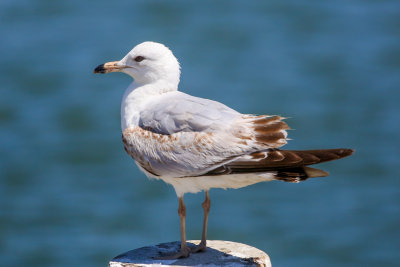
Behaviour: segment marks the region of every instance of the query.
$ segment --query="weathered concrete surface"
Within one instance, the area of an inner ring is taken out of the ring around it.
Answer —
[[[207,251],[198,253],[191,254],[188,258],[173,260],[156,260],[155,258],[173,254],[173,253],[178,251],[180,247],[180,242],[174,242],[164,243],[152,246],[145,247],[129,251],[118,256],[111,260],[108,267],[120,267],[155,266],[159,267],[164,266],[228,266],[232,267],[245,266],[261,266],[270,267],[271,263],[268,255],[264,252],[256,248],[244,244],[227,241],[207,240]],[[201,241],[197,240],[191,240],[187,242],[190,248]]]

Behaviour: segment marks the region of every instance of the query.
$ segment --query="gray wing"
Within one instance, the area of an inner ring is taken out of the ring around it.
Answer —
[[[126,129],[123,133],[123,139],[126,151],[134,158],[138,165],[154,176],[173,177],[186,177],[203,175],[227,163],[255,152],[278,147],[286,144],[286,134],[287,124],[283,122],[279,116],[262,116],[244,115],[218,102],[195,97],[178,92],[174,92],[154,97],[140,113],[139,126]]]
[[[165,94],[154,98],[146,107],[146,109],[140,112],[139,126],[145,129],[149,129],[155,133],[164,134],[171,134],[181,132],[207,132],[216,131],[230,125],[233,121],[241,116],[241,114],[221,103],[214,101],[188,95],[178,91]]]

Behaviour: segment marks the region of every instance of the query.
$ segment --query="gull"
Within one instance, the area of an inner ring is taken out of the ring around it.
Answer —
[[[179,201],[178,213],[180,218],[181,246],[177,253],[162,258],[173,259],[187,257],[192,253],[206,250],[208,216],[210,208],[209,189],[214,188],[240,188],[260,182],[276,180],[296,183],[314,177],[326,177],[328,173],[322,170],[308,167],[308,165],[339,159],[353,154],[353,149],[284,150],[278,149],[287,143],[287,131],[289,127],[282,116],[274,115],[260,115],[242,114],[219,102],[193,96],[177,91],[180,78],[180,64],[169,48],[162,44],[148,41],[137,45],[121,60],[102,64],[95,68],[94,73],[124,72],[134,79],[124,93],[121,106],[121,118],[122,138],[125,150],[134,160],[141,171],[151,178],[160,179],[174,187]],[[205,191],[205,199],[202,204],[204,216],[201,242],[194,248],[187,247],[185,227],[186,209],[183,198],[185,193],[195,193]]]

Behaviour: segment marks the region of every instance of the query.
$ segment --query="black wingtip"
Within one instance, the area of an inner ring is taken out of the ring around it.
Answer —
[[[352,155],[355,151],[354,149],[350,149],[345,148],[341,149],[340,153],[337,153],[342,157],[346,157]]]

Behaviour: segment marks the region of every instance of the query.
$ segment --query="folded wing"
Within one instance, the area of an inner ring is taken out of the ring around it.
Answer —
[[[218,102],[195,97],[179,92],[172,92],[154,98],[140,114],[139,126],[126,129],[123,133],[123,140],[126,151],[133,157],[140,167],[154,176],[179,177],[186,177],[203,175],[228,163],[256,152],[279,147],[286,144],[286,131],[290,127],[278,116],[262,116],[244,115]]]

